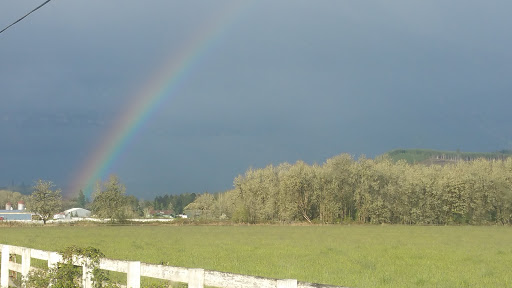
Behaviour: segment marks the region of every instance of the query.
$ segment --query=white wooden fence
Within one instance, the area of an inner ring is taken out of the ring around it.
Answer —
[[[188,283],[188,288],[202,288],[206,285],[207,286],[226,288],[299,288],[334,288],[339,286],[316,284],[302,282],[292,279],[286,279],[282,280],[214,271],[150,264],[142,263],[138,261],[127,261],[115,260],[103,258],[100,262],[99,268],[106,270],[119,272],[127,274],[127,288],[140,288],[140,277],[143,276],[171,281]],[[62,261],[62,257],[59,253],[8,245],[4,245],[0,244],[1,260],[0,288],[7,288],[9,284],[9,271],[13,271],[21,273],[22,277],[27,277],[31,268],[31,258],[43,260],[47,261],[49,268]],[[82,282],[82,286],[86,288],[92,287],[92,283],[91,276],[86,266],[82,266],[83,271]],[[10,260],[12,254],[21,255],[21,263],[16,263]]]

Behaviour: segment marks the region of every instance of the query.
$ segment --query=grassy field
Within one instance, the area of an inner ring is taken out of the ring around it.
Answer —
[[[512,287],[512,227],[436,226],[273,226],[66,226],[44,227],[0,227],[0,243],[57,251],[71,245],[92,246],[100,249],[108,258],[134,260],[150,263],[163,263],[175,266],[192,267],[277,278],[293,278],[303,281],[357,287]]]

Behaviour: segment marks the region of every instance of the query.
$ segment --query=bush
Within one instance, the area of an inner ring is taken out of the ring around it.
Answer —
[[[90,269],[94,288],[111,287],[118,287],[120,286],[110,281],[108,272],[99,269],[100,259],[105,255],[97,249],[92,247],[82,248],[75,246],[71,246],[60,252],[63,258],[63,262],[54,267],[48,268],[44,270],[34,270],[30,272],[28,277],[24,282],[26,288],[46,288],[50,286],[56,288],[69,288],[82,286],[82,266],[75,266],[72,259],[77,259],[79,265],[85,265]]]

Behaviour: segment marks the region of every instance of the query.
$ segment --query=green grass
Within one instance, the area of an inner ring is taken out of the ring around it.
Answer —
[[[355,287],[512,287],[512,227],[477,226],[368,226],[359,225],[347,226],[161,226],[75,226],[35,227],[0,227],[0,243],[57,251],[71,245],[98,247],[108,258],[131,260],[168,265],[199,268],[276,278],[291,278],[303,281]]]

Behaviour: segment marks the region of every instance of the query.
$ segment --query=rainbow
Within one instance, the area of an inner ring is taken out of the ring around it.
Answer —
[[[141,90],[132,97],[132,101],[127,104],[113,124],[106,132],[99,143],[92,152],[85,164],[81,166],[73,178],[67,194],[73,195],[82,190],[89,197],[96,183],[106,177],[109,169],[113,163],[122,153],[130,141],[144,125],[161,104],[170,98],[176,93],[180,86],[198,63],[222,36],[227,29],[240,15],[246,1],[233,1],[222,12],[206,22],[202,29],[193,35],[181,48],[178,53],[172,54],[148,81]]]

